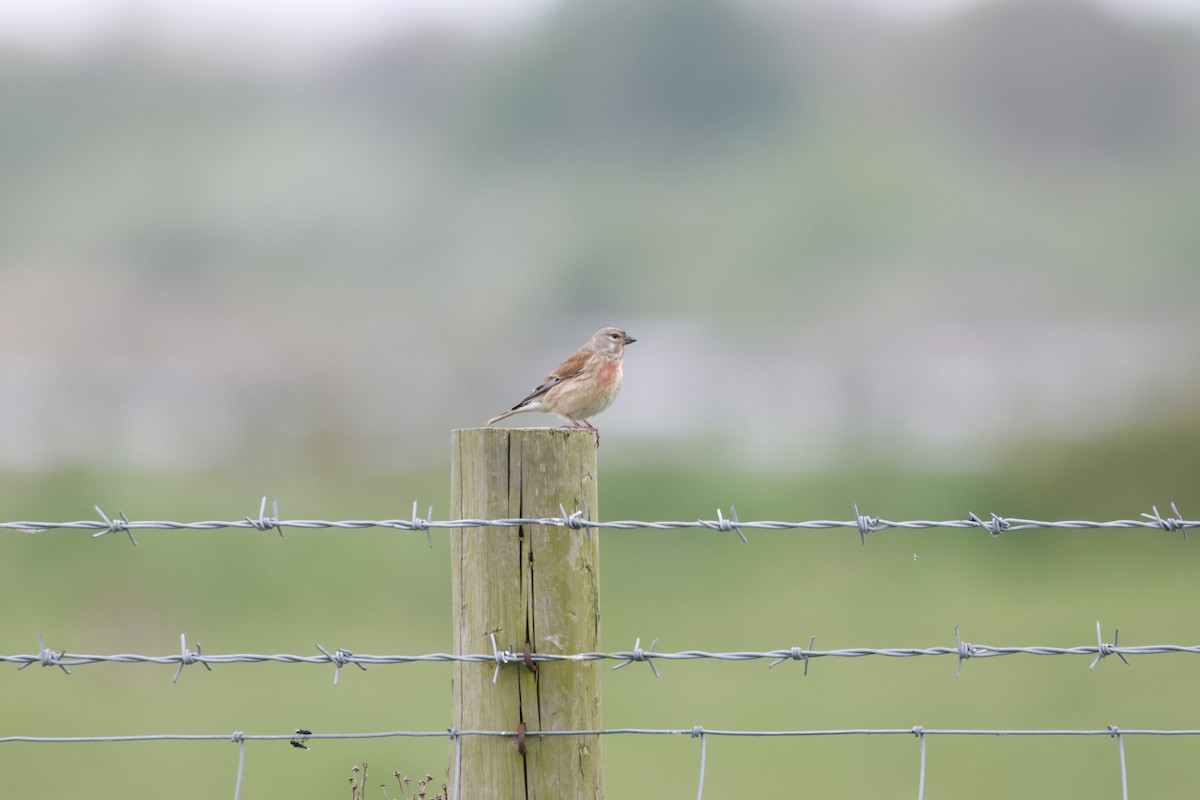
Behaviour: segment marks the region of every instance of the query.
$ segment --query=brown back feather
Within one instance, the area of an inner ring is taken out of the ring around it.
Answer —
[[[584,348],[576,351],[562,361],[558,367],[544,379],[545,380],[527,396],[514,406],[512,410],[520,409],[533,399],[543,394],[554,386],[569,378],[576,376],[583,372],[584,368],[592,354]]]

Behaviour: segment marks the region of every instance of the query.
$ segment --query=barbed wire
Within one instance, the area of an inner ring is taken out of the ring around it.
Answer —
[[[1103,521],[1081,520],[1040,520],[1018,517],[1006,517],[991,513],[987,520],[970,511],[965,518],[941,520],[892,520],[860,513],[857,504],[853,506],[854,518],[847,520],[822,519],[801,521],[739,520],[735,506],[727,518],[719,507],[715,519],[647,521],[631,520],[591,520],[586,507],[569,513],[560,505],[561,516],[487,519],[477,518],[434,521],[432,505],[424,518],[418,516],[416,501],[410,518],[344,520],[280,519],[277,501],[273,501],[273,516],[266,515],[267,498],[263,497],[258,516],[232,520],[209,520],[186,522],[159,520],[130,520],[122,511],[112,518],[95,505],[100,520],[0,522],[0,528],[29,533],[42,533],[58,530],[90,530],[94,539],[114,533],[125,533],[136,546],[135,530],[199,530],[250,529],[264,532],[274,530],[282,536],[285,528],[306,529],[356,529],[379,528],[427,532],[429,547],[433,546],[431,530],[483,527],[513,527],[534,525],[580,529],[653,530],[702,529],[737,533],[743,542],[748,541],[742,529],[791,530],[857,529],[864,545],[868,534],[891,529],[983,529],[995,537],[1008,532],[1041,529],[1156,529],[1168,532],[1181,532],[1186,540],[1188,528],[1200,527],[1200,521],[1184,519],[1173,501],[1170,505],[1172,515],[1163,517],[1155,506],[1140,518]]]
[[[49,649],[39,633],[37,654],[0,655],[0,662],[15,663],[20,671],[33,664],[58,668],[69,674],[70,668],[99,663],[151,663],[176,666],[173,682],[178,680],[185,666],[267,662],[284,663],[332,664],[337,685],[342,667],[431,662],[468,662],[494,664],[493,683],[505,665],[533,669],[539,663],[615,660],[613,671],[643,661],[658,678],[657,661],[695,660],[748,661],[769,660],[771,669],[788,661],[802,661],[805,676],[813,659],[828,658],[955,656],[958,676],[966,659],[1024,654],[1038,656],[1077,655],[1092,656],[1090,669],[1112,654],[1128,664],[1128,656],[1174,653],[1200,654],[1200,645],[1118,645],[1118,632],[1106,643],[1096,622],[1096,644],[1068,647],[983,645],[963,641],[956,626],[954,646],[887,648],[815,649],[815,635],[806,646],[757,651],[712,652],[701,650],[657,652],[658,638],[646,649],[637,638],[632,650],[566,654],[532,653],[527,642],[523,651],[499,647],[492,633],[492,653],[459,654],[383,655],[363,654],[340,648],[331,652],[318,644],[319,655],[233,653],[204,655],[198,642],[193,652],[181,634],[179,653],[161,656],[130,654],[79,654]],[[96,506],[99,519],[62,522],[30,521],[0,522],[0,529],[37,534],[61,530],[91,531],[93,539],[124,532],[136,546],[134,531],[247,529],[284,535],[284,529],[388,529],[426,532],[428,546],[433,547],[432,530],[487,527],[507,528],[534,525],[590,531],[602,529],[703,529],[736,534],[746,543],[745,529],[770,531],[856,529],[864,545],[867,535],[891,529],[984,529],[993,537],[1013,531],[1044,529],[1143,529],[1182,533],[1186,541],[1189,528],[1200,527],[1200,521],[1184,519],[1172,501],[1169,516],[1162,516],[1155,505],[1139,519],[1046,521],[990,514],[986,520],[973,512],[958,520],[893,520],[862,514],[854,504],[852,520],[741,521],[732,505],[728,517],[718,507],[715,520],[590,520],[586,505],[573,513],[560,506],[561,516],[482,519],[433,520],[433,506],[423,518],[414,502],[411,518],[342,520],[280,519],[277,501],[272,503],[273,515],[266,514],[267,498],[263,497],[257,515],[233,520],[174,521],[129,519],[123,511],[112,517]],[[1109,736],[1117,738],[1124,798],[1128,796],[1123,735],[1200,735],[1200,730],[1120,729],[985,730],[981,729],[874,729],[868,728],[778,731],[709,730],[697,725],[691,729],[619,729],[525,732],[526,736],[639,735],[687,735],[700,740],[699,800],[703,797],[707,736],[785,736],[914,735],[920,740],[919,799],[924,795],[926,768],[925,738],[937,735],[1034,736]],[[226,740],[240,744],[235,800],[240,795],[247,740],[295,739],[294,734],[246,734],[239,731],[232,734],[157,734],[134,736],[62,737],[4,736],[0,742],[104,742],[174,740]],[[448,730],[305,735],[304,740],[374,738],[398,736],[449,737],[455,742],[455,771],[461,768],[462,739],[468,736],[518,736],[518,731]]]
[[[240,731],[224,734],[160,734],[52,737],[13,735],[0,737],[0,744],[12,743],[61,744],[172,741],[223,741],[239,744],[239,757],[234,799],[239,798],[242,787],[247,741],[289,741],[293,746],[307,750],[309,742],[324,740],[353,740],[408,737],[423,738],[450,738],[455,744],[453,798],[458,799],[458,789],[461,784],[462,740],[468,737],[506,737],[520,740],[541,737],[602,736],[686,736],[699,740],[700,750],[697,800],[703,800],[708,737],[829,737],[852,736],[915,736],[919,742],[919,758],[918,799],[924,798],[927,764],[925,742],[928,737],[950,736],[1021,737],[1083,737],[1106,736],[1117,740],[1123,798],[1128,799],[1126,758],[1123,743],[1124,736],[1200,736],[1200,729],[1121,728],[1117,725],[1086,729],[1002,729],[928,728],[918,725],[907,728],[860,728],[767,730],[710,729],[697,725],[690,728],[617,728],[556,731],[456,729],[452,727],[436,731],[400,731],[319,733],[303,730],[282,734],[250,734]]]
[[[807,676],[811,659],[829,658],[953,656],[957,659],[956,675],[960,675],[964,660],[1016,655],[1051,656],[1078,655],[1094,657],[1088,669],[1093,669],[1104,658],[1114,654],[1128,665],[1128,657],[1177,653],[1200,654],[1200,645],[1157,644],[1119,646],[1119,629],[1115,630],[1112,642],[1104,641],[1100,625],[1096,622],[1096,644],[1065,647],[1049,646],[996,646],[963,641],[956,626],[954,646],[886,648],[859,647],[819,650],[814,648],[815,636],[810,637],[808,646],[756,651],[714,652],[694,649],[675,652],[656,652],[657,637],[646,650],[638,637],[633,649],[609,652],[595,651],[567,654],[541,653],[517,649],[512,645],[500,650],[492,633],[492,653],[456,654],[439,652],[414,655],[382,655],[357,653],[340,648],[331,652],[318,643],[318,655],[236,653],[204,655],[198,642],[194,651],[188,647],[185,634],[180,636],[180,651],[169,655],[155,656],[124,653],[114,654],[87,654],[56,651],[46,647],[42,633],[38,637],[39,651],[35,654],[0,655],[0,662],[18,664],[18,671],[36,663],[44,667],[58,667],[70,675],[70,668],[100,663],[144,663],[177,666],[173,681],[177,681],[186,665],[201,664],[211,671],[212,665],[240,663],[331,664],[336,668],[333,681],[337,685],[342,667],[353,665],[364,671],[370,665],[459,662],[466,663],[494,663],[493,683],[504,665],[525,665],[532,670],[536,664],[562,662],[619,661],[610,669],[617,670],[636,662],[646,662],[656,677],[660,676],[654,661],[686,661],[706,659],[739,662],[770,660],[770,669],[787,661],[804,662],[803,674]]]

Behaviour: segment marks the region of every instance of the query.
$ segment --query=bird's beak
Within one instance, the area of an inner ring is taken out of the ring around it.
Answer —
[[[626,335],[623,343],[627,345],[636,342],[637,340]]]

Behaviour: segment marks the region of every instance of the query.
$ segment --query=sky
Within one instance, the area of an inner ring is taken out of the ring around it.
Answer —
[[[85,44],[114,31],[138,31],[176,43],[198,45],[234,38],[251,39],[307,50],[338,49],[386,33],[391,34],[433,26],[447,26],[483,32],[501,30],[533,18],[560,0],[252,0],[12,0],[0,3],[0,40],[32,48],[60,49]],[[1195,0],[1101,0],[1106,5],[1134,17],[1200,19],[1200,3]],[[977,4],[985,0],[858,0],[859,4],[891,15],[931,15]],[[809,4],[833,0],[764,0],[784,4]]]

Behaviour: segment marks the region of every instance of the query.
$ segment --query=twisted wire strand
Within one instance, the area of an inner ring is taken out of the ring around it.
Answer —
[[[93,538],[115,533],[126,533],[134,542],[132,532],[136,530],[192,530],[207,531],[227,529],[276,530],[282,535],[284,528],[357,530],[375,528],[415,531],[485,527],[505,528],[535,525],[574,529],[655,530],[705,529],[721,532],[735,531],[745,541],[744,529],[774,531],[844,529],[858,530],[864,541],[867,534],[890,529],[922,530],[935,528],[964,529],[981,528],[996,536],[1009,532],[1036,529],[1156,529],[1169,532],[1182,532],[1186,539],[1188,528],[1200,527],[1200,521],[1184,519],[1174,504],[1170,504],[1172,515],[1163,517],[1155,506],[1140,518],[1103,521],[1083,520],[1041,520],[992,514],[986,521],[971,511],[965,518],[941,520],[893,520],[861,514],[854,506],[855,519],[846,520],[823,519],[799,521],[763,520],[739,520],[734,506],[728,518],[718,507],[716,519],[643,521],[639,520],[588,520],[586,509],[558,516],[479,519],[432,520],[432,506],[426,518],[418,517],[416,502],[410,518],[331,520],[279,518],[277,502],[272,516],[266,516],[266,500],[264,496],[258,516],[232,520],[206,520],[187,522],[163,520],[129,520],[122,511],[112,518],[96,506],[100,519],[69,521],[20,521],[0,522],[0,529],[37,533],[59,530],[93,531]]]
[[[1127,656],[1143,656],[1173,653],[1200,654],[1200,645],[1160,644],[1118,646],[1119,631],[1114,632],[1113,643],[1104,642],[1098,622],[1096,644],[1072,646],[997,646],[964,642],[956,634],[955,646],[813,649],[812,638],[808,647],[720,652],[692,649],[673,652],[656,652],[657,638],[648,650],[641,647],[640,637],[632,650],[596,651],[563,654],[529,653],[528,662],[535,663],[616,661],[615,670],[635,662],[647,662],[657,676],[654,661],[713,660],[739,662],[770,660],[772,667],[789,660],[804,662],[806,675],[810,659],[830,658],[955,656],[960,664],[965,659],[1001,657],[1020,654],[1038,656],[1093,656],[1092,669],[1103,658],[1114,654],[1127,663]],[[39,652],[30,654],[0,654],[0,663],[17,663],[19,670],[35,664],[45,667],[59,667],[69,673],[69,668],[101,663],[143,663],[178,666],[174,681],[186,665],[201,664],[208,668],[214,665],[240,663],[333,664],[336,668],[335,683],[342,667],[353,664],[363,670],[369,665],[458,662],[495,664],[497,671],[504,665],[522,665],[527,657],[510,647],[501,650],[494,641],[492,653],[457,654],[440,652],[413,655],[358,653],[340,648],[331,652],[318,644],[319,654],[305,655],[282,653],[269,654],[251,653],[203,654],[198,643],[195,651],[188,648],[185,637],[181,635],[179,652],[160,656],[127,653],[91,654],[56,651],[45,646],[43,637],[39,634]]]
[[[605,735],[666,736],[771,737],[882,736],[1046,736],[1052,737],[1079,736],[1199,736],[1200,729],[1119,728],[1115,726],[1095,729],[995,729],[927,728],[921,727],[766,730],[712,729],[700,726],[686,728],[619,728],[549,731],[526,730],[526,737],[600,736]],[[252,734],[239,731],[233,734],[179,734],[175,733],[108,736],[76,736],[54,737],[13,735],[0,737],[0,743],[68,743],[178,741],[286,741],[295,739],[296,733],[272,734]],[[345,740],[412,737],[419,738],[457,738],[475,736],[517,737],[517,730],[486,730],[446,728],[434,731],[405,731],[401,730],[370,732],[316,733],[306,734],[306,740]]]

